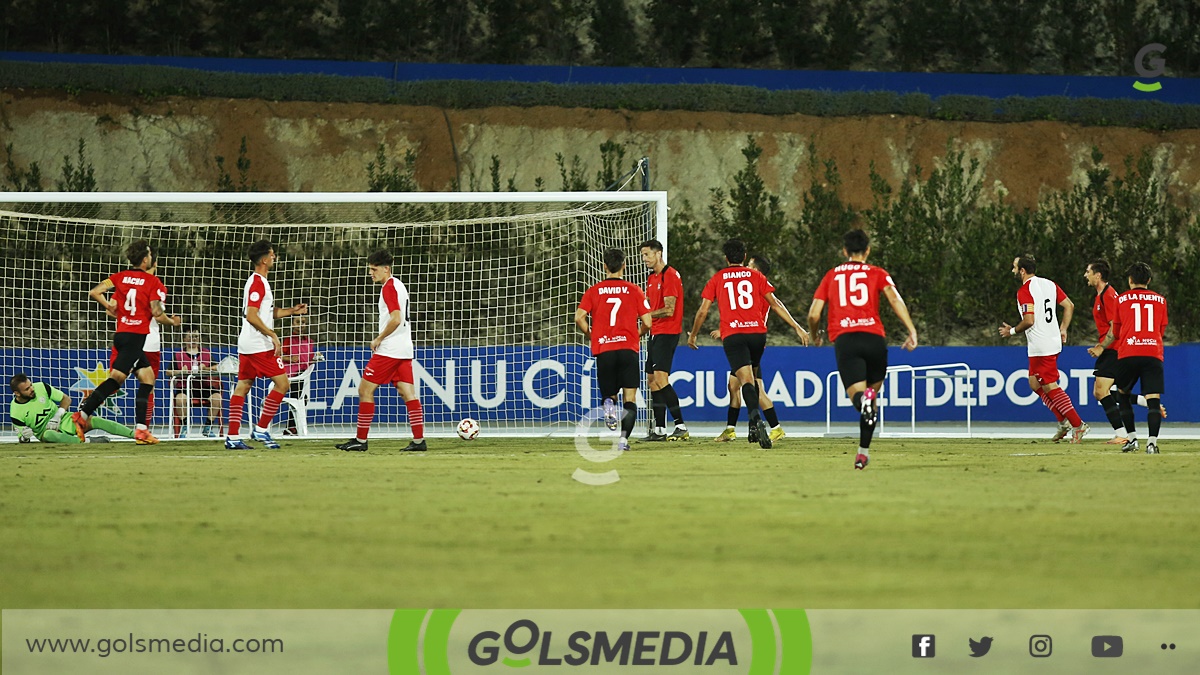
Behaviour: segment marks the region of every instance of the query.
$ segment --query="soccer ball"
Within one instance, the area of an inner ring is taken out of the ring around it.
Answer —
[[[457,433],[460,438],[464,440],[472,440],[478,435],[481,429],[479,422],[472,418],[465,418],[457,425]]]

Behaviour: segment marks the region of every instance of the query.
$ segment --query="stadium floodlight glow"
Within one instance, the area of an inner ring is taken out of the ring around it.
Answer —
[[[642,286],[648,273],[637,252],[642,241],[655,237],[666,245],[666,192],[252,193],[0,193],[0,241],[11,264],[8,279],[0,285],[0,365],[7,377],[18,371],[67,391],[77,401],[107,366],[114,322],[86,294],[92,286],[127,266],[121,249],[135,239],[148,238],[161,260],[160,274],[170,292],[165,306],[201,332],[201,341],[218,360],[234,351],[240,326],[241,290],[251,269],[245,250],[257,239],[271,239],[280,260],[270,274],[278,308],[306,301],[311,310],[309,332],[324,360],[314,367],[306,414],[309,429],[320,435],[343,436],[355,421],[358,382],[376,331],[379,287],[367,276],[366,255],[386,247],[396,258],[394,273],[410,290],[420,392],[431,434],[450,436],[461,419],[472,417],[491,433],[570,434],[581,416],[595,404],[594,368],[585,342],[572,323],[573,312],[586,287],[603,278],[601,255],[609,247],[621,248],[627,255],[626,278]],[[182,330],[163,326],[162,373],[157,384],[155,425],[170,424],[167,370],[184,337]],[[395,391],[380,390],[373,436],[407,436],[404,407]],[[133,395],[113,398],[117,420],[131,421]],[[291,332],[288,318],[275,321],[281,339]]]

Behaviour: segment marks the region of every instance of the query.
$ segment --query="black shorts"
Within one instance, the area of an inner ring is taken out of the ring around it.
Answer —
[[[112,362],[111,369],[129,375],[142,368],[151,368],[150,362],[146,357],[143,350],[147,335],[127,332],[119,332],[114,335],[113,346],[116,355]]]
[[[730,368],[730,372],[734,374],[741,368],[747,366],[752,366],[756,373],[759,372],[761,360],[766,344],[766,333],[736,333],[723,338],[722,343]]]
[[[1118,375],[1118,364],[1117,351],[1114,349],[1105,349],[1100,356],[1096,359],[1094,371],[1094,377],[1099,378],[1116,379]]]
[[[638,367],[638,353],[632,350],[620,349],[606,352],[596,355],[597,380],[602,398],[615,397],[622,388],[638,388],[640,381],[640,375]]]
[[[680,334],[658,334],[650,336],[648,344],[645,372],[650,373],[657,371],[670,373],[675,352],[678,346]]]
[[[1143,395],[1164,393],[1164,372],[1163,361],[1151,356],[1134,356],[1118,359],[1116,384],[1121,391],[1131,393],[1134,385],[1140,380],[1141,386],[1139,392]]]
[[[839,335],[835,342],[835,355],[841,380],[845,389],[858,382],[866,382],[870,384],[883,381],[887,373],[888,357],[885,337],[874,334],[861,332],[850,332]]]

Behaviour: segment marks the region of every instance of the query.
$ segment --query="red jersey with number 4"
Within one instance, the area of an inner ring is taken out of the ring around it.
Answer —
[[[584,295],[578,307],[591,314],[591,347],[593,355],[616,350],[626,350],[639,351],[640,341],[638,326],[640,317],[651,310],[641,289],[636,285],[620,279],[608,279],[591,286]]]
[[[1098,334],[1098,342],[1103,342],[1107,335],[1110,322],[1114,323],[1114,341],[1106,349],[1117,350],[1117,342],[1120,336],[1120,325],[1118,317],[1118,294],[1110,284],[1106,284],[1104,290],[1095,297],[1093,308],[1093,316]]]
[[[646,295],[652,312],[665,308],[665,297],[675,297],[675,308],[672,316],[652,318],[651,333],[655,335],[666,334],[678,334],[682,333],[683,315],[683,291],[680,273],[674,268],[666,265],[661,273],[650,273],[647,280],[646,289]]]
[[[767,332],[765,317],[769,304],[765,297],[769,293],[774,293],[775,287],[758,271],[742,266],[731,266],[717,272],[707,283],[702,292],[702,298],[718,305],[720,317],[720,332],[722,339],[731,334],[759,334]]]
[[[825,301],[829,307],[828,326],[828,336],[831,343],[842,333],[861,332],[882,336],[886,335],[879,313],[879,297],[885,287],[895,285],[891,277],[885,270],[865,263],[847,262],[833,268],[823,278],[814,295],[814,299]]]
[[[1168,316],[1165,298],[1158,293],[1148,289],[1132,289],[1118,295],[1118,314],[1120,330],[1117,346],[1119,358],[1139,356],[1149,356],[1162,360],[1164,355],[1163,348],[1163,331],[1168,322]]]
[[[153,320],[150,304],[153,300],[166,301],[167,289],[157,277],[138,269],[131,269],[109,276],[108,281],[114,285],[114,299],[117,304],[117,333],[125,333],[148,334]]]

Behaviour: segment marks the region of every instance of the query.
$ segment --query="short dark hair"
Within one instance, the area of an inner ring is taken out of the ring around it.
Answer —
[[[1017,267],[1018,271],[1023,270],[1029,274],[1033,274],[1036,272],[1037,264],[1036,258],[1033,254],[1027,253],[1019,256],[1017,260]]]
[[[726,259],[733,264],[743,264],[746,258],[746,247],[743,241],[738,239],[730,239],[725,242],[723,246],[723,252]]]
[[[843,246],[848,254],[853,255],[866,252],[869,245],[869,238],[865,231],[861,229],[856,229],[846,232],[843,236]]]
[[[251,244],[248,250],[248,255],[249,259],[253,265],[258,265],[262,258],[270,253],[274,246],[270,240],[262,239]]]
[[[758,254],[750,254],[749,259],[753,261],[755,266],[758,270],[761,273],[765,276],[770,274],[772,266],[767,258]]]
[[[623,267],[625,259],[624,252],[616,248],[611,248],[606,250],[603,257],[605,266],[609,273],[616,273]]]
[[[642,248],[648,248],[654,251],[661,252],[664,250],[663,244],[659,241],[655,239],[651,239],[644,242],[640,245],[639,250]]]
[[[139,267],[145,258],[152,255],[150,245],[148,241],[144,239],[139,239],[128,245],[125,250],[125,255],[132,267]]]
[[[1152,274],[1150,266],[1144,262],[1134,262],[1126,271],[1126,275],[1132,283],[1140,285],[1146,285],[1152,280]]]
[[[1111,268],[1107,260],[1099,259],[1088,263],[1088,266],[1092,272],[1100,276],[1102,280],[1107,281],[1109,278],[1111,272]]]
[[[386,250],[380,250],[371,254],[367,259],[368,265],[377,266],[385,266],[392,267],[394,259],[391,253]]]
[[[10,388],[14,393],[18,385],[29,381],[30,378],[24,373],[17,373],[10,378]]]

